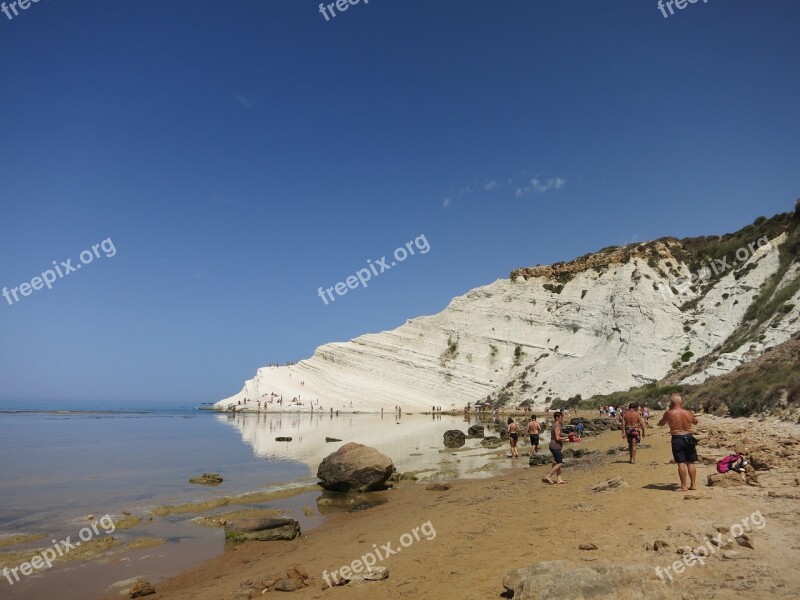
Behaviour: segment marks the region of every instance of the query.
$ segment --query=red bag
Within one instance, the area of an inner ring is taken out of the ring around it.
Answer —
[[[716,464],[716,466],[718,473],[725,473],[731,471],[742,472],[746,463],[740,454],[732,454],[720,459]]]

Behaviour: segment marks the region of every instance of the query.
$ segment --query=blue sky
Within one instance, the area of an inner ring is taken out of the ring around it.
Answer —
[[[0,107],[0,287],[13,288],[110,237],[117,251],[12,304],[0,297],[0,399],[17,401],[208,402],[233,394],[261,365],[309,357],[316,346],[398,326],[413,316],[437,313],[454,296],[507,275],[513,268],[573,258],[601,247],[660,237],[726,233],[765,215],[789,211],[800,194],[800,69],[800,3],[793,1],[712,0],[692,4],[665,20],[654,0],[603,2],[370,0],[325,21],[314,2],[304,0],[131,2],[41,0],[10,21],[0,12]],[[422,234],[431,248],[325,306],[316,289],[331,286]]]

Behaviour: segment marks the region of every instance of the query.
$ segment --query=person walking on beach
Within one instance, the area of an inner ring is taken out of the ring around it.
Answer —
[[[658,426],[668,425],[670,429],[672,453],[677,466],[680,483],[679,491],[696,490],[696,468],[694,463],[698,460],[696,448],[697,441],[692,434],[692,425],[697,424],[698,420],[693,412],[683,408],[681,394],[673,393],[671,397],[670,408],[664,414],[659,422]],[[686,486],[687,472],[690,479],[690,487]]]
[[[509,417],[507,421],[508,428],[507,428],[511,450],[511,458],[518,458],[519,456],[517,449],[517,445],[519,434],[519,427],[515,422],[513,418]]]
[[[553,457],[554,465],[550,471],[542,481],[551,484],[565,484],[566,482],[561,477],[561,469],[564,467],[561,449],[564,441],[568,441],[568,438],[562,435],[562,426],[563,414],[557,411],[554,415],[554,422],[551,429],[551,440],[549,444],[549,449]],[[557,477],[556,481],[551,480],[553,475]]]
[[[622,436],[628,441],[629,461],[632,465],[636,463],[636,456],[638,445],[644,435],[645,424],[636,403],[631,403],[628,409],[622,416]]]
[[[542,430],[540,425],[536,419],[536,415],[532,415],[525,432],[530,436],[531,450],[531,456],[532,456],[539,451],[539,436]]]

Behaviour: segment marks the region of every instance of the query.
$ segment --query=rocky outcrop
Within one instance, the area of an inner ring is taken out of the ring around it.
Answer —
[[[321,481],[321,486],[328,490],[343,492],[366,492],[381,489],[395,470],[392,460],[375,449],[353,442],[344,445],[335,452],[326,457],[319,466],[317,476]]]

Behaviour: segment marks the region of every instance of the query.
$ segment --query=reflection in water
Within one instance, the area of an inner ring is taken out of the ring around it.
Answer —
[[[307,464],[314,474],[321,460],[347,442],[356,442],[375,448],[392,459],[398,471],[426,471],[419,475],[421,479],[439,476],[448,478],[486,476],[488,455],[497,454],[482,447],[479,439],[469,439],[463,448],[456,450],[446,450],[443,445],[443,435],[447,430],[458,429],[465,432],[470,423],[468,418],[437,414],[430,416],[387,414],[336,414],[310,413],[306,414],[275,413],[220,415],[218,419],[238,429],[244,441],[252,447],[255,455],[261,458],[297,461]],[[292,442],[277,442],[275,437],[292,437]],[[326,438],[338,438],[342,442],[326,443]]]
[[[363,494],[342,493],[338,492],[323,491],[321,495],[317,498],[317,509],[321,515],[327,515],[345,512],[355,512],[363,510],[386,503],[388,500],[385,494],[380,492],[374,492]]]

